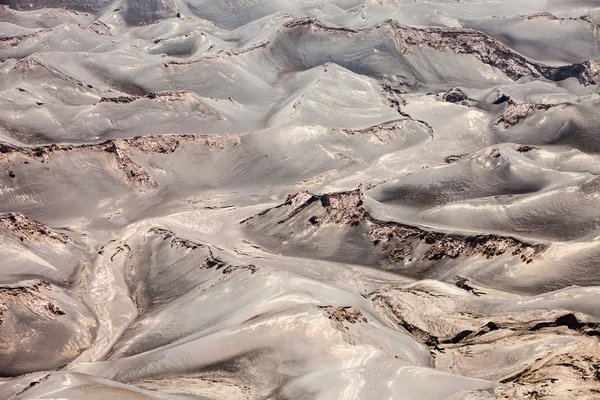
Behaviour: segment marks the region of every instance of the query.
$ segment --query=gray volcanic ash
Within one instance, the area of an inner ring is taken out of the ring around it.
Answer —
[[[513,0],[305,0],[118,0],[7,0],[0,5],[0,400],[9,399],[418,399],[600,399],[600,123],[600,6],[596,0],[517,1]]]

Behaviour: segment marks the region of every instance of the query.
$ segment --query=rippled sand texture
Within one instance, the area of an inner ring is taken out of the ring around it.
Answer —
[[[117,0],[4,0],[0,14],[0,399],[320,399],[599,399],[600,393],[600,4],[595,0]]]

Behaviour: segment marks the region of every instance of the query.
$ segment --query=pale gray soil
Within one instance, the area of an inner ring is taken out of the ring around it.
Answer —
[[[600,4],[592,0],[380,0],[38,0],[4,0],[0,6],[0,399],[295,399],[599,399],[600,392]]]

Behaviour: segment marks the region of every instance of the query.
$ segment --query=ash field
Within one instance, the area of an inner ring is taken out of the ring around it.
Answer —
[[[600,399],[600,3],[595,0],[221,0],[3,0],[0,9],[0,399],[274,399],[424,399]]]

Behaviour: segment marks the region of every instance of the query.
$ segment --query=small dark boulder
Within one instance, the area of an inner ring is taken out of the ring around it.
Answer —
[[[457,88],[454,88],[445,93],[442,99],[443,101],[447,102],[456,103],[460,103],[468,100],[468,98],[466,94],[461,90]]]

